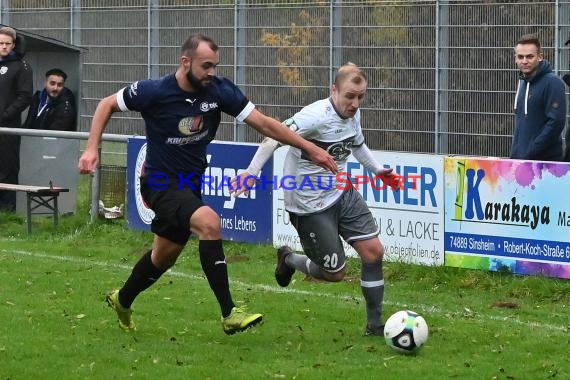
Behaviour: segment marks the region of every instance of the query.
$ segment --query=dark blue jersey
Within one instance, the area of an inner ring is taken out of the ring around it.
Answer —
[[[197,92],[185,92],[179,86],[173,73],[156,80],[143,80],[135,82],[119,91],[116,97],[121,111],[139,111],[145,122],[147,146],[145,171],[160,171],[176,177],[182,172],[185,176],[191,173],[202,175],[207,167],[206,146],[214,139],[221,120],[221,112],[227,113],[241,121],[247,117],[254,107],[240,90],[228,79],[221,77],[214,77],[210,85]]]

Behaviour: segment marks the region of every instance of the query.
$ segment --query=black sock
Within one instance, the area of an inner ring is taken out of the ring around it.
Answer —
[[[384,324],[382,315],[384,292],[384,285],[382,261],[375,263],[362,263],[361,270],[361,289],[366,302],[367,324],[370,327],[378,327]]]
[[[221,240],[199,240],[199,251],[201,266],[208,280],[210,286],[215,295],[220,306],[223,318],[228,316],[235,305],[232,299],[229,288],[228,272]]]
[[[119,292],[118,298],[121,305],[126,308],[130,308],[135,299],[138,295],[140,293],[155,283],[166,270],[163,270],[155,267],[151,260],[151,254],[152,250],[150,250],[143,255],[133,268],[131,274]]]

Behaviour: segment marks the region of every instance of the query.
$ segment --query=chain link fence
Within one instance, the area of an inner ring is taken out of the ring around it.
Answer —
[[[568,69],[568,49],[563,45],[569,35],[570,3],[565,1],[251,1],[116,0],[0,0],[0,23],[56,39],[85,48],[79,130],[87,132],[97,101],[135,80],[172,73],[178,65],[179,47],[189,34],[199,32],[212,36],[220,46],[221,63],[217,74],[232,78],[263,112],[280,120],[288,117],[305,105],[329,94],[334,71],[343,63],[351,61],[364,68],[369,76],[369,90],[362,108],[364,130],[368,145],[373,149],[434,153],[463,154],[508,157],[514,124],[512,108],[517,78],[512,49],[517,39],[525,33],[536,33],[543,44],[545,56],[562,76]],[[261,135],[225,116],[217,136],[219,140],[260,142]],[[114,115],[107,132],[121,134],[145,134],[139,114],[122,113]]]

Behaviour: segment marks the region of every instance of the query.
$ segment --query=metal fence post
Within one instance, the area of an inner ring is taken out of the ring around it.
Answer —
[[[434,153],[439,154],[444,154],[448,152],[449,113],[449,82],[448,78],[449,56],[449,4],[445,1],[437,1],[436,8],[435,37],[435,103],[434,107],[435,111],[434,135],[435,139],[434,144]]]
[[[70,9],[70,44],[81,45],[81,0],[71,0]]]
[[[0,0],[0,24],[6,25],[10,25],[10,0]]]
[[[95,172],[92,176],[91,187],[91,205],[90,209],[91,217],[91,222],[93,222],[97,219],[99,211],[99,191],[101,179],[101,147],[98,147],[98,164]]]
[[[158,78],[159,74],[160,52],[160,19],[159,0],[149,0],[148,5],[148,25],[147,30],[148,34],[147,39],[148,48],[147,69],[148,78]]]
[[[245,9],[245,0],[236,0],[234,8],[234,81],[241,90],[245,92],[246,78],[246,71],[245,67],[246,63],[247,35],[246,36],[247,14],[247,9]],[[242,142],[246,140],[244,131],[243,124],[240,125],[236,119],[234,119],[234,141]]]
[[[330,9],[330,23],[329,27],[330,37],[329,47],[330,52],[329,63],[329,87],[332,86],[336,72],[336,69],[340,67],[344,62],[342,62],[343,49],[342,38],[343,31],[342,26],[342,0],[336,0],[331,2]]]

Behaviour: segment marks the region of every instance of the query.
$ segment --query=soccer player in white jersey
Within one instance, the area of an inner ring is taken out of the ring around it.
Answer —
[[[384,322],[382,316],[384,285],[382,265],[384,249],[378,237],[379,231],[372,215],[361,195],[353,188],[310,162],[301,149],[290,147],[285,160],[283,178],[295,178],[293,189],[284,189],[285,207],[298,234],[305,254],[301,255],[292,251],[290,247],[284,246],[278,249],[275,276],[279,286],[288,286],[295,271],[299,271],[314,278],[334,282],[341,281],[346,274],[345,255],[341,237],[355,249],[361,259],[361,288],[365,301],[367,316],[365,335],[383,335]],[[358,161],[378,176],[394,181],[392,169],[385,169],[377,162],[364,142],[361,126],[360,106],[367,90],[367,75],[354,64],[348,63],[340,68],[337,72],[330,97],[306,106],[292,117],[284,122],[290,129],[328,151],[336,161],[340,173],[345,171],[347,159],[351,152]],[[233,193],[237,196],[255,186],[255,178],[263,166],[280,144],[271,138],[266,138],[259,147],[246,172],[235,178],[232,183]]]
[[[101,100],[95,111],[87,147],[78,164],[81,173],[94,173],[98,163],[98,149],[105,129],[113,113],[123,111],[138,111],[144,120],[147,139],[147,155],[140,181],[142,197],[156,215],[151,224],[151,230],[155,234],[153,247],[145,253],[135,265],[129,277],[122,287],[107,293],[106,301],[117,313],[119,325],[125,331],[135,330],[131,306],[137,296],[156,282],[177,260],[191,235],[196,235],[199,240],[198,250],[202,268],[221,309],[223,330],[227,335],[242,331],[262,321],[262,314],[249,313],[235,306],[230,293],[227,269],[221,237],[220,216],[203,202],[201,196],[201,178],[207,166],[206,147],[215,137],[223,111],[266,135],[308,151],[314,161],[334,172],[337,168],[333,158],[322,149],[299,136],[274,119],[262,114],[230,79],[216,76],[216,67],[220,62],[217,44],[211,38],[198,34],[189,37],[181,48],[180,64],[175,72],[158,79],[149,79],[136,82]]]

